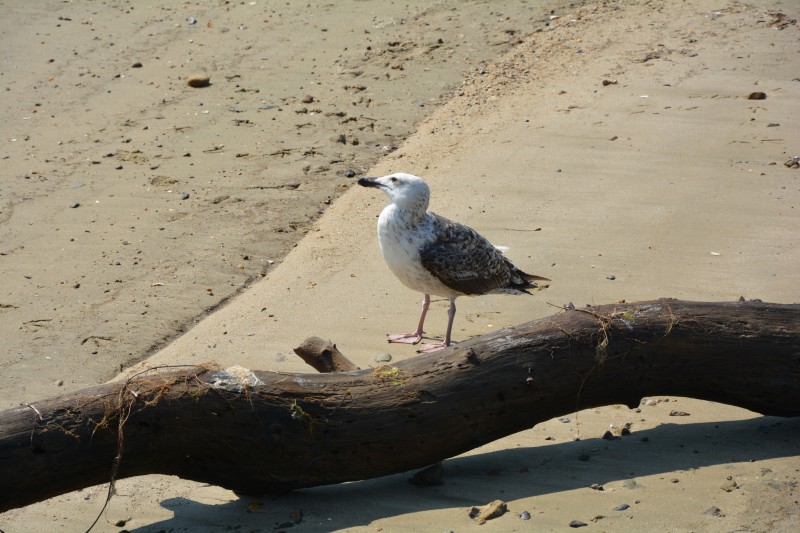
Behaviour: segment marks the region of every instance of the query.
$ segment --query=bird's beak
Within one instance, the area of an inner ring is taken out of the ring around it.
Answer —
[[[363,177],[358,180],[358,184],[364,187],[371,187],[380,188],[381,184],[375,180],[379,179],[375,177]]]

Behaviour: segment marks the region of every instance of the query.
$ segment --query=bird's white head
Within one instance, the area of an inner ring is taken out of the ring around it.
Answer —
[[[392,203],[399,207],[403,208],[426,211],[430,200],[430,189],[426,183],[422,178],[406,173],[395,173],[381,177],[363,177],[358,180],[358,184],[365,187],[373,187],[381,189],[390,199]]]

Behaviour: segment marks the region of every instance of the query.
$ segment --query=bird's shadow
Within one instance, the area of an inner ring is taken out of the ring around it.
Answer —
[[[686,424],[665,424],[611,441],[597,438],[542,446],[521,447],[481,453],[444,461],[444,484],[436,487],[418,487],[408,483],[409,473],[399,474],[371,480],[300,490],[274,499],[245,497],[221,505],[209,505],[182,498],[172,498],[161,501],[161,505],[175,513],[173,518],[132,530],[137,532],[184,531],[273,531],[294,529],[304,532],[321,532],[366,525],[378,519],[415,512],[449,508],[466,508],[498,499],[506,501],[575,489],[638,477],[723,464],[796,456],[800,433],[800,418],[757,417],[748,420]],[[304,517],[299,524],[292,523],[292,512],[301,509]]]

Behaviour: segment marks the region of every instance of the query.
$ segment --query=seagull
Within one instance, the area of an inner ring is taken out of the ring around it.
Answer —
[[[428,211],[430,189],[422,178],[406,173],[396,173],[381,177],[363,177],[358,180],[358,185],[381,189],[391,201],[381,212],[377,225],[378,238],[382,254],[389,268],[402,283],[411,289],[424,294],[417,330],[412,333],[386,335],[389,343],[419,344],[424,336],[423,328],[432,295],[449,298],[448,323],[444,342],[438,343],[422,344],[417,353],[428,353],[450,346],[452,327],[456,311],[455,299],[464,295],[474,296],[492,293],[531,294],[525,289],[537,288],[535,281],[551,281],[544,277],[528,274],[520,270],[502,253],[503,249],[496,247],[473,229]]]

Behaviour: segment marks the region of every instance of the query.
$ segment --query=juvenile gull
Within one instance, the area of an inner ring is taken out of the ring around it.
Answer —
[[[427,211],[430,197],[429,187],[422,178],[404,173],[397,173],[381,177],[362,177],[358,182],[360,186],[380,188],[392,201],[381,212],[377,226],[379,242],[383,257],[395,276],[407,287],[424,294],[421,313],[416,331],[408,334],[388,334],[388,342],[418,344],[422,339],[424,322],[430,303],[430,295],[447,297],[450,303],[446,335],[443,343],[423,344],[418,352],[430,352],[449,346],[451,342],[451,331],[456,310],[455,299],[463,295],[481,295],[491,293],[530,294],[526,289],[538,287],[534,280],[551,281],[546,278],[525,273],[517,268],[491,243],[471,228]]]

